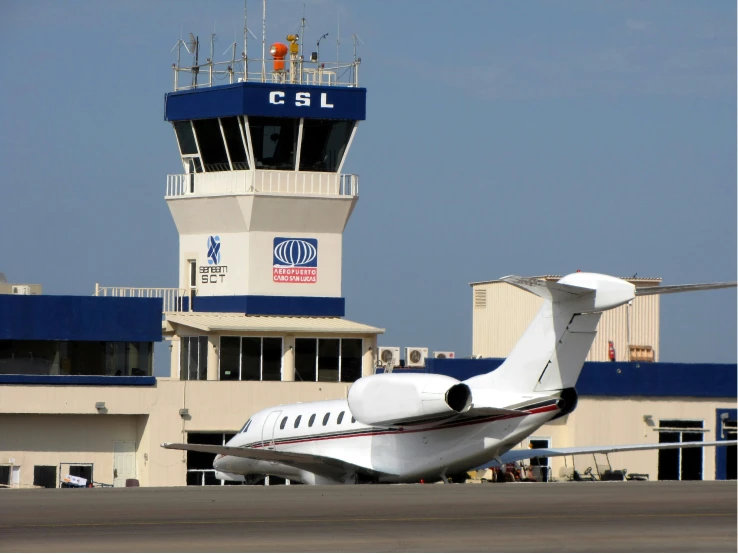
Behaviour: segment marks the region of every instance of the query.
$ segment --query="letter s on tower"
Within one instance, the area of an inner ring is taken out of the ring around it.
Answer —
[[[299,107],[302,106],[310,106],[310,92],[298,92],[296,95],[295,105]]]
[[[272,104],[281,105],[279,104],[284,104],[284,101],[285,93],[280,91],[271,91],[269,95],[269,102]]]

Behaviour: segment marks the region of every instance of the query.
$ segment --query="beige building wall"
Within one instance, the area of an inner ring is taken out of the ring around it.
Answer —
[[[158,379],[155,387],[53,386],[0,386],[0,464],[20,465],[20,486],[33,486],[33,465],[58,465],[63,462],[94,463],[94,481],[113,484],[114,443],[120,441],[135,442],[136,458],[136,476],[142,486],[178,486],[186,484],[186,453],[159,447],[163,442],[187,442],[187,432],[237,432],[252,414],[275,405],[345,398],[350,384],[317,382],[189,381]],[[99,402],[105,402],[105,413],[99,413],[95,406]],[[180,409],[187,409],[187,416],[180,416]]]
[[[659,434],[656,430],[660,420],[701,420],[704,430],[703,441],[718,441],[715,428],[717,409],[736,408],[736,399],[647,398],[580,397],[576,411],[542,427],[529,438],[549,438],[551,447],[627,445],[632,444],[659,444]],[[608,455],[612,469],[626,469],[628,473],[644,473],[649,475],[650,481],[658,478],[658,450],[612,453]],[[603,453],[594,456],[590,455],[576,455],[573,460],[576,469],[581,473],[589,467],[596,473],[596,464],[607,465],[607,458]],[[703,452],[703,480],[715,480],[715,447],[704,447]],[[572,457],[549,458],[553,479],[559,479],[561,468],[572,465]],[[528,439],[518,448],[528,448]]]
[[[472,355],[482,357],[506,358],[534,318],[540,308],[543,301],[540,297],[507,283],[499,281],[472,283],[473,340]],[[649,346],[654,350],[655,361],[659,360],[659,347],[660,325],[659,314],[660,304],[659,295],[635,297],[631,305],[622,306],[604,313],[598,327],[598,333],[587,357],[587,361],[608,361],[608,341],[613,341],[617,360],[629,361],[630,345]],[[653,286],[659,283],[658,279],[630,280],[637,286]],[[558,280],[557,276],[549,280]]]

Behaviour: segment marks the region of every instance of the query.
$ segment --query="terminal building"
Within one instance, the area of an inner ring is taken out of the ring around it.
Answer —
[[[334,65],[303,54],[294,35],[287,45],[273,45],[273,59],[182,66],[174,65],[174,90],[165,95],[165,119],[172,129],[182,163],[182,173],[166,177],[165,198],[179,234],[178,287],[144,289],[97,286],[90,297],[42,295],[39,287],[0,289],[0,486],[53,487],[74,483],[121,486],[221,485],[212,468],[212,456],[159,448],[162,442],[225,444],[256,411],[278,404],[345,398],[353,381],[377,371],[379,326],[346,320],[342,283],[343,232],[359,199],[359,177],[342,171],[360,122],[366,119],[366,91],[358,82],[359,59]],[[735,366],[699,366],[702,386],[682,379],[696,373],[658,363],[658,298],[645,309],[656,316],[613,339],[609,331],[602,338],[628,351],[628,362],[585,365],[579,411],[542,429],[535,439],[552,445],[607,444],[729,438],[735,436],[736,404]],[[474,359],[429,359],[419,371],[443,372],[463,378],[496,368],[536,307],[517,303],[491,282],[473,289]],[[735,449],[710,457],[700,449],[699,468],[693,454],[679,454],[668,470],[657,452],[612,456],[613,463],[655,478],[696,479],[735,478]],[[153,377],[154,347],[172,351],[168,377]],[[520,317],[504,338],[493,314]],[[601,344],[590,360],[603,360]],[[633,354],[655,362],[640,364]],[[658,287],[658,280],[638,284]]]

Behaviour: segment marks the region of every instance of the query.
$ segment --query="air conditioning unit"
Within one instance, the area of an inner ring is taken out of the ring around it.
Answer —
[[[433,353],[433,357],[436,358],[444,359],[449,358],[455,358],[455,353],[452,351],[434,351]]]
[[[14,285],[12,288],[12,294],[25,295],[30,295],[30,286],[28,285]]]
[[[428,348],[424,347],[406,347],[405,352],[405,363],[406,367],[425,367],[425,360],[428,356]]]
[[[377,365],[380,366],[386,367],[388,363],[392,363],[393,367],[398,367],[400,364],[400,347],[385,347],[383,346],[378,348],[378,356]]]

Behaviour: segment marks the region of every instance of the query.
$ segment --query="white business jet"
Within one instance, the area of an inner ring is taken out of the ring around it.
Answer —
[[[546,423],[574,411],[577,401],[575,385],[592,342],[602,313],[632,301],[636,296],[735,287],[734,283],[635,288],[633,284],[611,276],[578,272],[554,282],[510,276],[501,280],[544,298],[542,308],[503,364],[497,370],[462,381],[444,375],[384,373],[361,378],[351,386],[347,399],[277,406],[255,413],[226,446],[163,443],[163,448],[215,453],[216,478],[243,481],[245,475],[273,475],[308,484],[403,483],[442,479],[485,465],[500,465],[539,456],[545,457],[697,446],[728,446],[738,441],[698,442],[534,449],[511,449]]]

